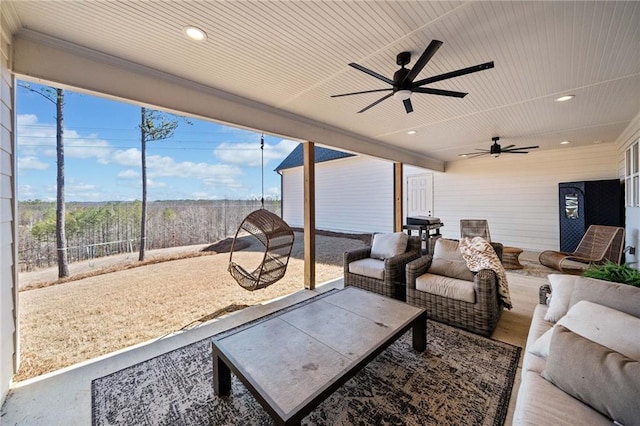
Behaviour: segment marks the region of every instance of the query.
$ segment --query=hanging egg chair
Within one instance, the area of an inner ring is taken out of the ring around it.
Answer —
[[[294,234],[292,230],[279,216],[265,209],[260,209],[251,213],[243,220],[236,233],[231,247],[228,271],[240,286],[251,291],[267,287],[281,279],[285,274],[294,241]],[[234,254],[234,248],[240,234],[245,232],[254,237],[264,248],[264,255],[261,263],[251,272],[233,260]]]

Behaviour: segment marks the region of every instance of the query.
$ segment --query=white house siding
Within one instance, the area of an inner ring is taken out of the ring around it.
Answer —
[[[619,177],[618,167],[619,155],[615,144],[607,143],[581,147],[540,151],[533,151],[526,155],[514,155],[504,154],[497,158],[489,156],[456,161],[447,164],[445,173],[434,172],[434,216],[441,218],[445,225],[441,230],[444,237],[459,238],[459,219],[488,219],[492,239],[505,245],[514,246],[529,250],[559,249],[559,224],[558,183],[585,180],[614,179]]]
[[[13,178],[15,172],[14,168],[12,122],[13,90],[13,80],[8,66],[10,49],[8,39],[5,35],[6,26],[2,17],[0,17],[0,186],[0,403],[4,401],[10,385],[14,369],[14,355],[17,351],[15,340],[15,320],[14,311],[16,307],[14,291],[16,287],[16,253],[14,245],[15,213],[15,201],[13,197],[15,186]]]
[[[626,236],[625,241],[626,245],[636,247],[636,255],[626,254],[626,262],[638,262],[640,259],[639,249],[640,251],[640,207],[634,207],[626,206],[625,212],[626,216],[625,225]],[[625,176],[625,154],[626,150],[631,144],[640,139],[640,115],[639,113],[618,139],[617,143],[619,148],[618,153],[618,174],[621,179]],[[636,268],[640,268],[639,263],[634,263]]]
[[[359,156],[318,163],[316,165],[315,177],[316,181],[316,229],[344,232],[362,233],[379,232],[388,232],[393,230],[393,163],[372,158]],[[302,166],[283,170],[283,219],[293,227],[303,227],[303,173]]]

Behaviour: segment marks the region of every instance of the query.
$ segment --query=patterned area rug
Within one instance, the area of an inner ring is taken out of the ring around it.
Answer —
[[[542,265],[538,261],[534,261],[524,260],[520,259],[520,264],[524,267],[521,269],[508,269],[506,273],[512,273],[520,275],[536,277],[541,278],[547,278],[549,274],[556,274],[560,272],[547,267]]]
[[[377,424],[400,425],[503,425],[505,419],[521,348],[463,331],[432,321],[428,321],[428,346],[425,354],[414,351],[411,344],[411,332],[408,332],[303,419],[302,425],[366,425]],[[232,373],[232,395],[221,399],[213,394],[211,342],[208,338],[92,381],[92,413],[94,425],[272,425],[271,419],[240,381]]]

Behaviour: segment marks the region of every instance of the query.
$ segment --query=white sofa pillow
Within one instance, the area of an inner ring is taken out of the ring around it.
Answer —
[[[588,301],[580,301],[571,307],[565,316],[560,319],[554,326],[538,338],[532,345],[528,352],[546,359],[552,350],[551,339],[554,328],[558,325],[562,325],[574,333],[601,345],[620,353],[629,358],[640,361],[640,318]]]
[[[407,234],[400,232],[385,234],[374,234],[370,258],[385,260],[384,259],[393,257],[402,254],[406,252],[407,245],[409,238]]]
[[[554,323],[561,319],[568,311],[572,294],[574,289],[577,277],[575,276],[563,274],[551,274],[547,276],[551,287],[551,298],[548,305],[548,310],[544,317],[545,320]]]

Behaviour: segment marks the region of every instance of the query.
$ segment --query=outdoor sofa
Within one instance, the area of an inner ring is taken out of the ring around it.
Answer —
[[[640,288],[629,285],[564,274],[550,274],[548,284],[540,288],[540,303],[535,308],[523,359],[521,380],[514,415],[513,425],[612,425],[614,420],[625,426],[640,424],[640,318]]]

